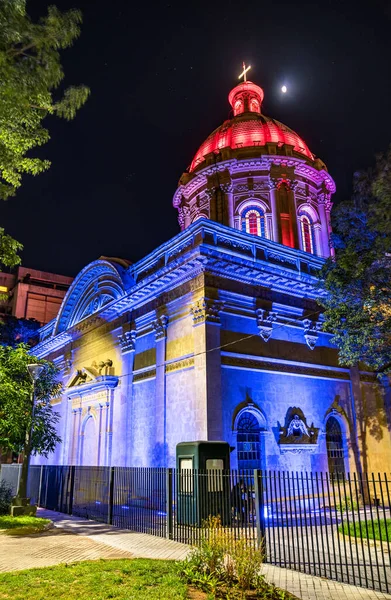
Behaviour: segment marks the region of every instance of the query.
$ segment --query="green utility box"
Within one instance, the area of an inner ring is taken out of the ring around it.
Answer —
[[[177,477],[176,481],[177,499],[177,519],[179,524],[200,526],[204,520],[211,516],[220,516],[222,524],[226,525],[231,523],[230,459],[230,447],[227,442],[217,441],[196,441],[192,442],[180,442],[176,448],[176,457]]]

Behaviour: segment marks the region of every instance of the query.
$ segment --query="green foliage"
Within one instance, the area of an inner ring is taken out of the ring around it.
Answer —
[[[6,534],[19,535],[29,535],[43,531],[50,522],[49,519],[38,518],[31,516],[23,516],[15,517],[9,515],[0,517],[0,531],[4,529]]]
[[[44,118],[52,115],[69,120],[73,118],[88,98],[89,90],[86,86],[70,87],[60,93],[56,93],[65,75],[60,60],[60,51],[72,45],[79,35],[82,19],[80,11],[73,9],[62,13],[54,6],[49,6],[47,16],[40,19],[38,23],[33,23],[26,11],[26,0],[1,0],[0,5],[0,198],[5,200],[14,195],[21,185],[23,174],[38,175],[50,167],[50,161],[32,156],[30,151],[45,144],[50,138],[49,132],[43,125]],[[0,261],[3,265],[11,267],[21,263],[18,254],[23,246],[0,228]]]
[[[10,513],[12,496],[13,496],[11,486],[4,480],[0,479],[0,515],[6,515]],[[0,527],[1,529],[1,524]]]
[[[391,519],[379,519],[381,520],[368,521],[362,520],[348,523],[346,522],[338,527],[339,532],[352,537],[357,538],[372,539],[386,542],[391,539]]]
[[[319,300],[325,309],[325,329],[333,334],[333,340],[339,348],[339,359],[341,364],[351,366],[361,361],[374,370],[384,374],[391,372],[391,173],[391,148],[386,154],[377,157],[375,168],[363,173],[356,173],[354,180],[354,193],[351,200],[343,203],[333,211],[333,242],[336,252],[336,260],[329,259],[322,272],[320,286],[326,294]]]
[[[59,395],[61,391],[61,385],[58,381],[58,371],[52,363],[40,360],[28,353],[28,346],[21,344],[14,348],[7,346],[0,346],[0,447],[4,449],[19,452],[23,451],[26,431],[32,426],[31,453],[47,456],[52,451],[60,440],[56,433],[56,425],[60,416],[53,410],[50,399]],[[36,383],[36,387],[34,411],[32,411],[32,393],[33,385],[27,370],[27,365],[39,362],[45,367]]]
[[[164,560],[130,559],[116,559],[112,560],[96,560],[65,564],[44,568],[4,573],[0,573],[0,598],[8,597],[14,600],[33,600],[44,599],[69,600],[106,600],[110,598],[117,600],[184,600],[189,598],[185,583],[179,579],[174,561]]]
[[[342,512],[353,511],[357,511],[359,507],[357,501],[349,497],[347,497],[335,506],[336,510]]]
[[[18,254],[23,248],[23,245],[18,242],[9,235],[5,233],[4,228],[0,228],[0,261],[4,266],[9,267],[13,267],[20,264],[21,260]],[[0,171],[1,173],[1,166]]]
[[[47,116],[52,115],[67,119],[73,119],[77,111],[87,100],[90,90],[84,86],[67,88],[59,98],[53,96],[64,78],[64,74],[60,60],[60,51],[72,45],[80,33],[80,27],[82,19],[80,11],[73,9],[62,13],[54,6],[50,6],[46,17],[41,18],[38,23],[33,23],[27,13],[25,0],[3,0],[0,6],[0,198],[5,199],[14,195],[21,182],[22,175],[26,173],[36,175],[47,169],[50,165],[49,161],[29,156],[29,151],[46,143],[50,138],[48,130],[41,124]]]
[[[261,570],[263,560],[262,553],[253,546],[252,541],[246,538],[235,540],[230,529],[223,528],[219,517],[210,517],[203,524],[199,544],[193,548],[188,558],[179,564],[179,574],[187,583],[196,587],[216,598],[234,599],[256,597],[273,600],[281,600],[290,598],[289,594],[266,582]]]

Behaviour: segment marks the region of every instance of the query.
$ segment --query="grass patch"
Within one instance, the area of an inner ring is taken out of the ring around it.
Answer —
[[[43,530],[50,520],[28,516],[13,517],[9,515],[4,516],[0,516],[0,533],[11,535],[26,535],[38,533]]]
[[[0,600],[45,600],[49,599],[64,600],[105,600],[109,599],[122,600],[178,600],[188,598],[188,589],[186,584],[180,580],[177,564],[173,561],[166,561],[143,559],[122,559],[112,560],[87,561],[65,565],[0,574]]]
[[[343,524],[338,527],[339,532],[354,537],[366,539],[382,540],[383,541],[391,540],[391,519],[383,520],[376,520],[372,523],[371,521],[365,522],[361,521],[361,524],[357,522],[353,523],[352,522]]]

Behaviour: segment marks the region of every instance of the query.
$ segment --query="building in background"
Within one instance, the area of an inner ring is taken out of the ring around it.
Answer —
[[[208,137],[181,178],[173,199],[182,232],[132,266],[125,260],[102,257],[86,266],[73,281],[56,318],[42,328],[35,355],[54,361],[62,371],[64,395],[54,401],[61,416],[58,432],[62,440],[48,460],[52,464],[143,466],[174,466],[176,443],[194,440],[226,440],[234,449],[230,459],[233,468],[342,472],[363,469],[381,473],[389,468],[391,456],[390,418],[385,397],[373,373],[341,367],[330,335],[322,331],[322,314],[317,302],[317,272],[331,252],[329,243],[331,199],[336,187],[325,165],[293,130],[262,113],[263,89],[248,80],[235,87],[228,96],[234,114]],[[35,463],[47,461],[37,457]]]
[[[0,293],[4,293],[8,294],[8,300],[0,304],[0,318],[9,315],[19,318],[34,319],[38,321],[43,325],[47,323],[56,317],[66,293],[74,278],[23,267],[17,267],[14,273],[0,272]]]

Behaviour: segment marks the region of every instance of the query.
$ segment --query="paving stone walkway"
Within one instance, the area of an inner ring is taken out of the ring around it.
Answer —
[[[54,523],[54,528],[39,535],[22,537],[2,536],[0,546],[0,571],[18,570],[93,559],[133,558],[137,557],[181,560],[188,554],[189,547],[180,543],[144,534],[119,529],[100,523],[47,510],[39,509],[38,516],[51,519]],[[385,594],[308,575],[299,572],[264,564],[264,572],[268,581],[275,583],[279,587],[287,590],[302,600],[391,600],[391,595]]]

